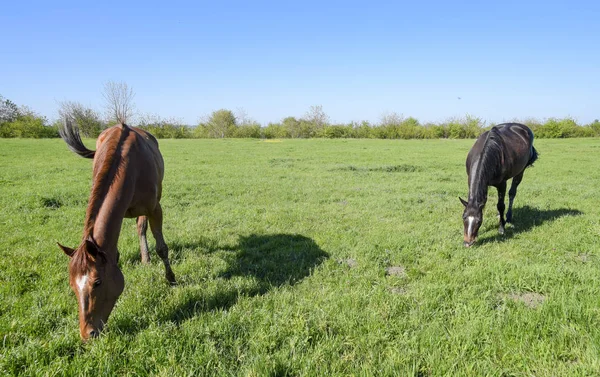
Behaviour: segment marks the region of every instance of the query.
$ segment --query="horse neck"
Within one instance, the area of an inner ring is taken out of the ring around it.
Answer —
[[[126,207],[117,202],[116,195],[108,194],[104,199],[96,214],[89,212],[86,216],[86,222],[83,235],[84,239],[91,235],[101,249],[108,254],[116,253],[118,241],[124,216],[126,211]],[[93,208],[90,204],[87,209]]]
[[[102,250],[108,253],[115,253],[123,219],[126,213],[131,197],[130,189],[126,181],[128,160],[121,155],[120,143],[101,151],[97,149],[93,177],[93,183],[86,213],[84,239],[90,234]]]

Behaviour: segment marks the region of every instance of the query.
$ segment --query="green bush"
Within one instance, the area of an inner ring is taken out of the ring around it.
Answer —
[[[322,138],[351,138],[353,133],[353,129],[351,125],[324,125],[323,128],[316,132],[316,136]]]
[[[33,114],[19,115],[17,119],[11,122],[6,122],[0,125],[0,137],[5,138],[52,138],[59,137],[57,124],[51,126],[47,125],[47,120],[43,117],[37,116]]]
[[[595,119],[594,122],[591,123],[586,126],[586,128],[589,128],[589,133],[593,136],[600,136],[600,121],[597,119]]]
[[[353,123],[351,124],[353,131],[352,133],[354,138],[372,138],[374,137],[373,132],[373,128],[371,124],[367,121],[364,121],[359,124],[357,123]]]
[[[569,118],[562,119],[550,118],[542,125],[537,127],[535,131],[535,136],[542,138],[561,138],[576,137],[583,136],[584,132],[582,127],[578,126],[576,122],[573,119]]]
[[[329,118],[324,112],[321,106],[312,106],[304,118],[286,117],[279,123],[269,123],[266,128],[242,115],[238,120],[232,111],[225,109],[216,110],[203,122],[194,127],[189,127],[179,120],[173,118],[165,119],[155,115],[144,115],[137,126],[150,132],[157,138],[286,138],[359,138],[400,139],[430,139],[447,138],[454,139],[475,138],[491,128],[480,118],[467,115],[463,118],[452,118],[439,123],[428,123],[423,125],[414,117],[404,118],[401,114],[395,113],[384,114],[379,124],[372,124],[367,121],[333,125],[329,123]],[[42,138],[59,137],[58,129],[63,119],[70,118],[78,125],[83,137],[97,137],[107,126],[116,123],[103,121],[96,111],[77,102],[63,102],[59,111],[61,120],[49,126],[47,120],[25,107],[20,107],[0,95],[0,138]],[[591,123],[581,127],[573,118],[551,118],[543,122],[531,118],[519,121],[531,128],[537,138],[600,137],[600,122],[597,118]]]
[[[255,123],[251,124],[238,126],[234,129],[232,137],[237,138],[261,138],[261,128],[260,124]]]
[[[262,130],[262,135],[263,137],[268,139],[283,138],[288,138],[291,136],[290,135],[284,126],[280,124],[276,123],[269,123],[269,125]]]
[[[187,126],[166,121],[161,121],[161,122],[146,124],[141,124],[137,126],[149,132],[154,136],[159,139],[169,138],[173,139],[192,138],[193,134],[192,130]]]
[[[464,127],[459,123],[456,121],[452,121],[447,124],[448,133],[448,137],[452,139],[461,139],[466,138],[466,131]]]
[[[18,107],[16,104],[0,95],[0,137],[5,138],[46,138],[59,137],[57,125],[49,126],[46,118],[38,115],[28,108],[24,106]]]

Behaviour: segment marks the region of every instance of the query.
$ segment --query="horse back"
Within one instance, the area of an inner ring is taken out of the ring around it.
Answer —
[[[523,172],[526,167],[530,165],[535,159],[537,155],[533,146],[533,133],[527,126],[517,123],[504,123],[493,127],[492,129],[481,134],[469,152],[466,162],[466,168],[470,183],[472,170],[483,157],[483,153],[490,153],[497,154],[496,159],[500,165],[497,169],[497,173],[494,179],[488,183],[494,185],[511,178]],[[491,148],[485,144],[493,141],[498,147]]]
[[[533,148],[533,133],[527,126],[517,123],[505,123],[495,126],[496,133],[500,138],[502,147],[501,151],[502,155],[501,159],[502,163],[500,181],[509,179],[522,173],[529,164],[532,156]]]

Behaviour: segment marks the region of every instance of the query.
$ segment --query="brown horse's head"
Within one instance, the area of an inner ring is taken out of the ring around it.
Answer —
[[[472,205],[461,198],[459,198],[461,202],[465,208],[462,216],[464,228],[463,234],[464,244],[466,247],[470,247],[475,243],[478,233],[478,231],[482,223],[483,219],[483,210],[484,206],[483,204],[479,205],[474,204]]]
[[[69,265],[70,285],[77,297],[79,312],[80,335],[83,340],[98,336],[109,316],[117,300],[124,288],[124,277],[118,266],[118,253],[109,253],[117,257],[112,258],[100,248],[90,235],[76,250],[60,245],[59,246],[71,259]]]

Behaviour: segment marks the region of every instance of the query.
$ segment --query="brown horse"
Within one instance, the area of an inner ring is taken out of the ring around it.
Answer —
[[[78,299],[80,335],[83,340],[99,335],[124,287],[124,277],[118,265],[119,255],[117,244],[123,219],[127,217],[137,217],[137,226],[140,242],[142,262],[149,263],[149,257],[146,233],[148,220],[156,242],[156,251],[164,263],[167,281],[175,285],[175,276],[171,269],[168,257],[168,249],[162,234],[162,211],[160,203],[164,165],[157,141],[151,134],[140,129],[121,124],[109,128],[100,134],[96,142],[96,151],[89,150],[83,144],[77,128],[68,119],[60,131],[60,135],[72,151],[85,158],[93,158],[93,179],[91,192],[86,212],[82,241],[76,250],[58,244],[60,248],[70,257],[69,269],[70,285]]]
[[[483,209],[487,200],[488,186],[496,186],[498,193],[499,233],[504,234],[506,221],[512,222],[512,208],[517,189],[522,179],[525,168],[533,164],[537,160],[538,154],[533,146],[534,134],[526,125],[515,123],[505,123],[496,126],[479,136],[474,145],[468,154],[466,162],[469,190],[468,201],[459,198],[465,208],[463,214],[464,236],[464,245],[468,247],[475,243],[483,218]],[[504,215],[505,206],[504,201],[508,179],[513,178],[509,194],[509,206],[505,222]]]

